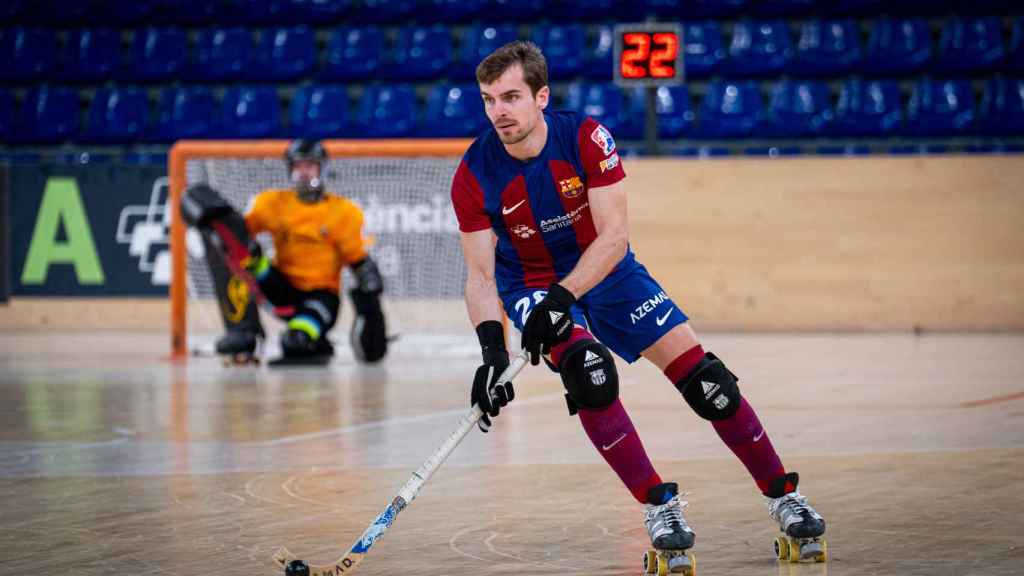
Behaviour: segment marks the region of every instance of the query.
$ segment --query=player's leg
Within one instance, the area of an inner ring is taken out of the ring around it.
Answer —
[[[283,355],[287,358],[301,358],[328,357],[333,355],[333,349],[326,334],[336,324],[340,303],[339,296],[327,290],[301,291],[294,287],[282,273],[271,266],[260,280],[260,287],[271,301],[279,308],[288,311],[282,317],[286,323],[286,329],[281,333],[280,340]]]
[[[711,422],[717,434],[743,464],[767,500],[770,514],[788,535],[795,538],[817,537],[824,533],[824,521],[799,493],[797,486],[799,477],[795,472],[787,473],[754,409],[740,393],[737,378],[715,354],[705,352],[692,328],[685,322],[672,328],[641,354],[659,367],[680,392],[685,400],[698,415]]]
[[[580,306],[572,308],[575,324],[569,339],[552,347],[550,355],[544,359],[549,367],[561,376],[566,392],[566,400],[570,415],[578,415],[585,432],[597,450],[636,499],[646,506],[646,519],[653,546],[664,549],[685,549],[693,546],[694,535],[680,513],[684,504],[679,500],[677,484],[663,482],[651,463],[640,438],[618,395],[618,374],[610,351],[586,329],[587,321]],[[545,295],[544,291],[536,290],[519,293],[505,299],[505,308],[516,327],[521,330],[531,310]]]

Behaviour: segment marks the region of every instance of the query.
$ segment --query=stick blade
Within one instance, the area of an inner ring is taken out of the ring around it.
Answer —
[[[310,576],[338,576],[351,573],[355,567],[363,558],[364,554],[351,552],[334,564],[322,565],[315,565],[309,564]],[[273,562],[283,571],[290,562],[297,559],[286,547],[280,547],[273,557]]]

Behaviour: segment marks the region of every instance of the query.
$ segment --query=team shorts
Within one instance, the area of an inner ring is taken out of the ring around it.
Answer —
[[[571,310],[575,323],[588,329],[600,342],[629,363],[633,363],[640,357],[640,353],[651,346],[674,327],[687,321],[688,317],[669,297],[644,266],[638,264],[630,271],[615,276],[613,283],[602,282],[578,300]],[[527,288],[502,295],[503,305],[506,313],[517,329],[521,331],[530,312],[548,294],[546,289]]]

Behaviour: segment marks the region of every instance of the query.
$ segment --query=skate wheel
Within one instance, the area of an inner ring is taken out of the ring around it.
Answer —
[[[828,557],[827,550],[827,542],[823,539],[819,541],[821,549],[819,553],[815,558],[815,562],[823,563],[827,561]]]
[[[787,543],[788,551],[789,562],[794,563],[799,563],[801,560],[801,554],[800,545],[797,541],[793,540],[787,539]]]
[[[778,560],[785,561],[789,559],[789,544],[785,537],[781,536],[777,536],[774,540],[773,544],[776,557]]]
[[[669,566],[668,557],[662,553],[658,553],[657,556],[657,560],[656,564],[657,568],[656,573],[659,576],[667,576],[669,573]]]
[[[649,550],[645,552],[643,560],[643,573],[650,575],[656,574],[657,570],[657,553],[653,550]]]

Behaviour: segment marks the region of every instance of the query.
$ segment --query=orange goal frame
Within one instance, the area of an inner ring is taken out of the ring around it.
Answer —
[[[172,211],[170,231],[170,246],[172,261],[170,291],[171,359],[181,359],[187,356],[187,310],[185,225],[181,220],[178,208],[186,183],[186,166],[189,159],[201,158],[244,159],[267,158],[283,158],[290,140],[227,141],[189,140],[176,142],[170,150],[168,160],[169,194],[168,209]],[[394,140],[323,140],[329,157],[385,157],[410,156],[461,157],[472,141],[467,139],[398,139]]]

